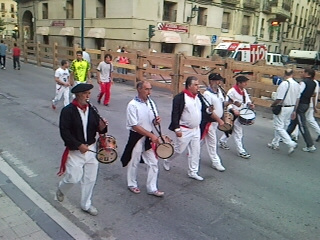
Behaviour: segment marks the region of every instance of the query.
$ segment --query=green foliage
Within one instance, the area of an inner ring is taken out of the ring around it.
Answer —
[[[4,25],[5,25],[4,20],[0,18],[0,32],[4,31],[6,28]]]

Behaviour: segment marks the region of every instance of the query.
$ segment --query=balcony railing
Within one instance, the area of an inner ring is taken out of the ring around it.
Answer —
[[[105,18],[105,8],[103,7],[97,7],[96,10],[96,18]]]
[[[196,0],[194,1],[200,4],[209,5],[211,5],[213,1],[213,0]]]
[[[284,0],[280,1],[276,0],[272,0],[271,2],[270,0],[271,12],[272,14],[276,14],[277,16],[277,18],[285,20],[285,19],[290,18],[291,3],[290,1],[292,0]]]
[[[270,13],[271,12],[271,8],[270,4],[268,0],[266,0],[264,2],[263,1],[262,12],[266,13]]]
[[[223,22],[221,26],[222,29],[229,29],[230,25],[228,22]]]
[[[198,18],[198,25],[206,26],[207,24],[207,15],[204,15]]]
[[[260,4],[260,2],[256,0],[244,0],[243,5],[245,8],[249,8],[254,9],[258,8]]]
[[[73,14],[73,9],[67,9],[66,12],[66,18],[69,19],[73,19],[74,15]]]
[[[222,0],[220,1],[224,4],[227,4],[236,5],[240,3],[240,0]]]
[[[243,25],[241,28],[241,34],[244,35],[249,35],[250,31],[250,26],[248,25]]]
[[[173,10],[173,11],[164,12],[163,18],[163,22],[164,21],[176,22],[177,12],[177,10]]]

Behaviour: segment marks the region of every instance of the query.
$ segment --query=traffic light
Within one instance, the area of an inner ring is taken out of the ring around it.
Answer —
[[[148,34],[149,38],[150,40],[154,35],[155,37],[155,25],[149,25],[149,36]]]
[[[271,26],[275,27],[280,25],[279,21],[272,21],[271,24]]]

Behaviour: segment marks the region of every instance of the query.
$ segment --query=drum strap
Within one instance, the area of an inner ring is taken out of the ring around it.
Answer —
[[[66,169],[66,165],[69,153],[69,149],[70,148],[66,147],[63,153],[61,160],[59,172],[57,174],[58,176],[62,176],[65,173]]]

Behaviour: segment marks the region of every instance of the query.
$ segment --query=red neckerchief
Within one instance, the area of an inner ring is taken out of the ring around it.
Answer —
[[[194,98],[198,95],[196,94],[194,94],[189,91],[190,90],[184,89],[182,92],[188,95],[189,97]]]
[[[240,95],[244,96],[244,91],[240,89],[238,85],[234,85],[233,87]]]
[[[84,105],[80,105],[78,101],[77,101],[75,98],[72,102],[73,105],[79,108],[83,111],[85,112],[88,106],[88,104]]]

